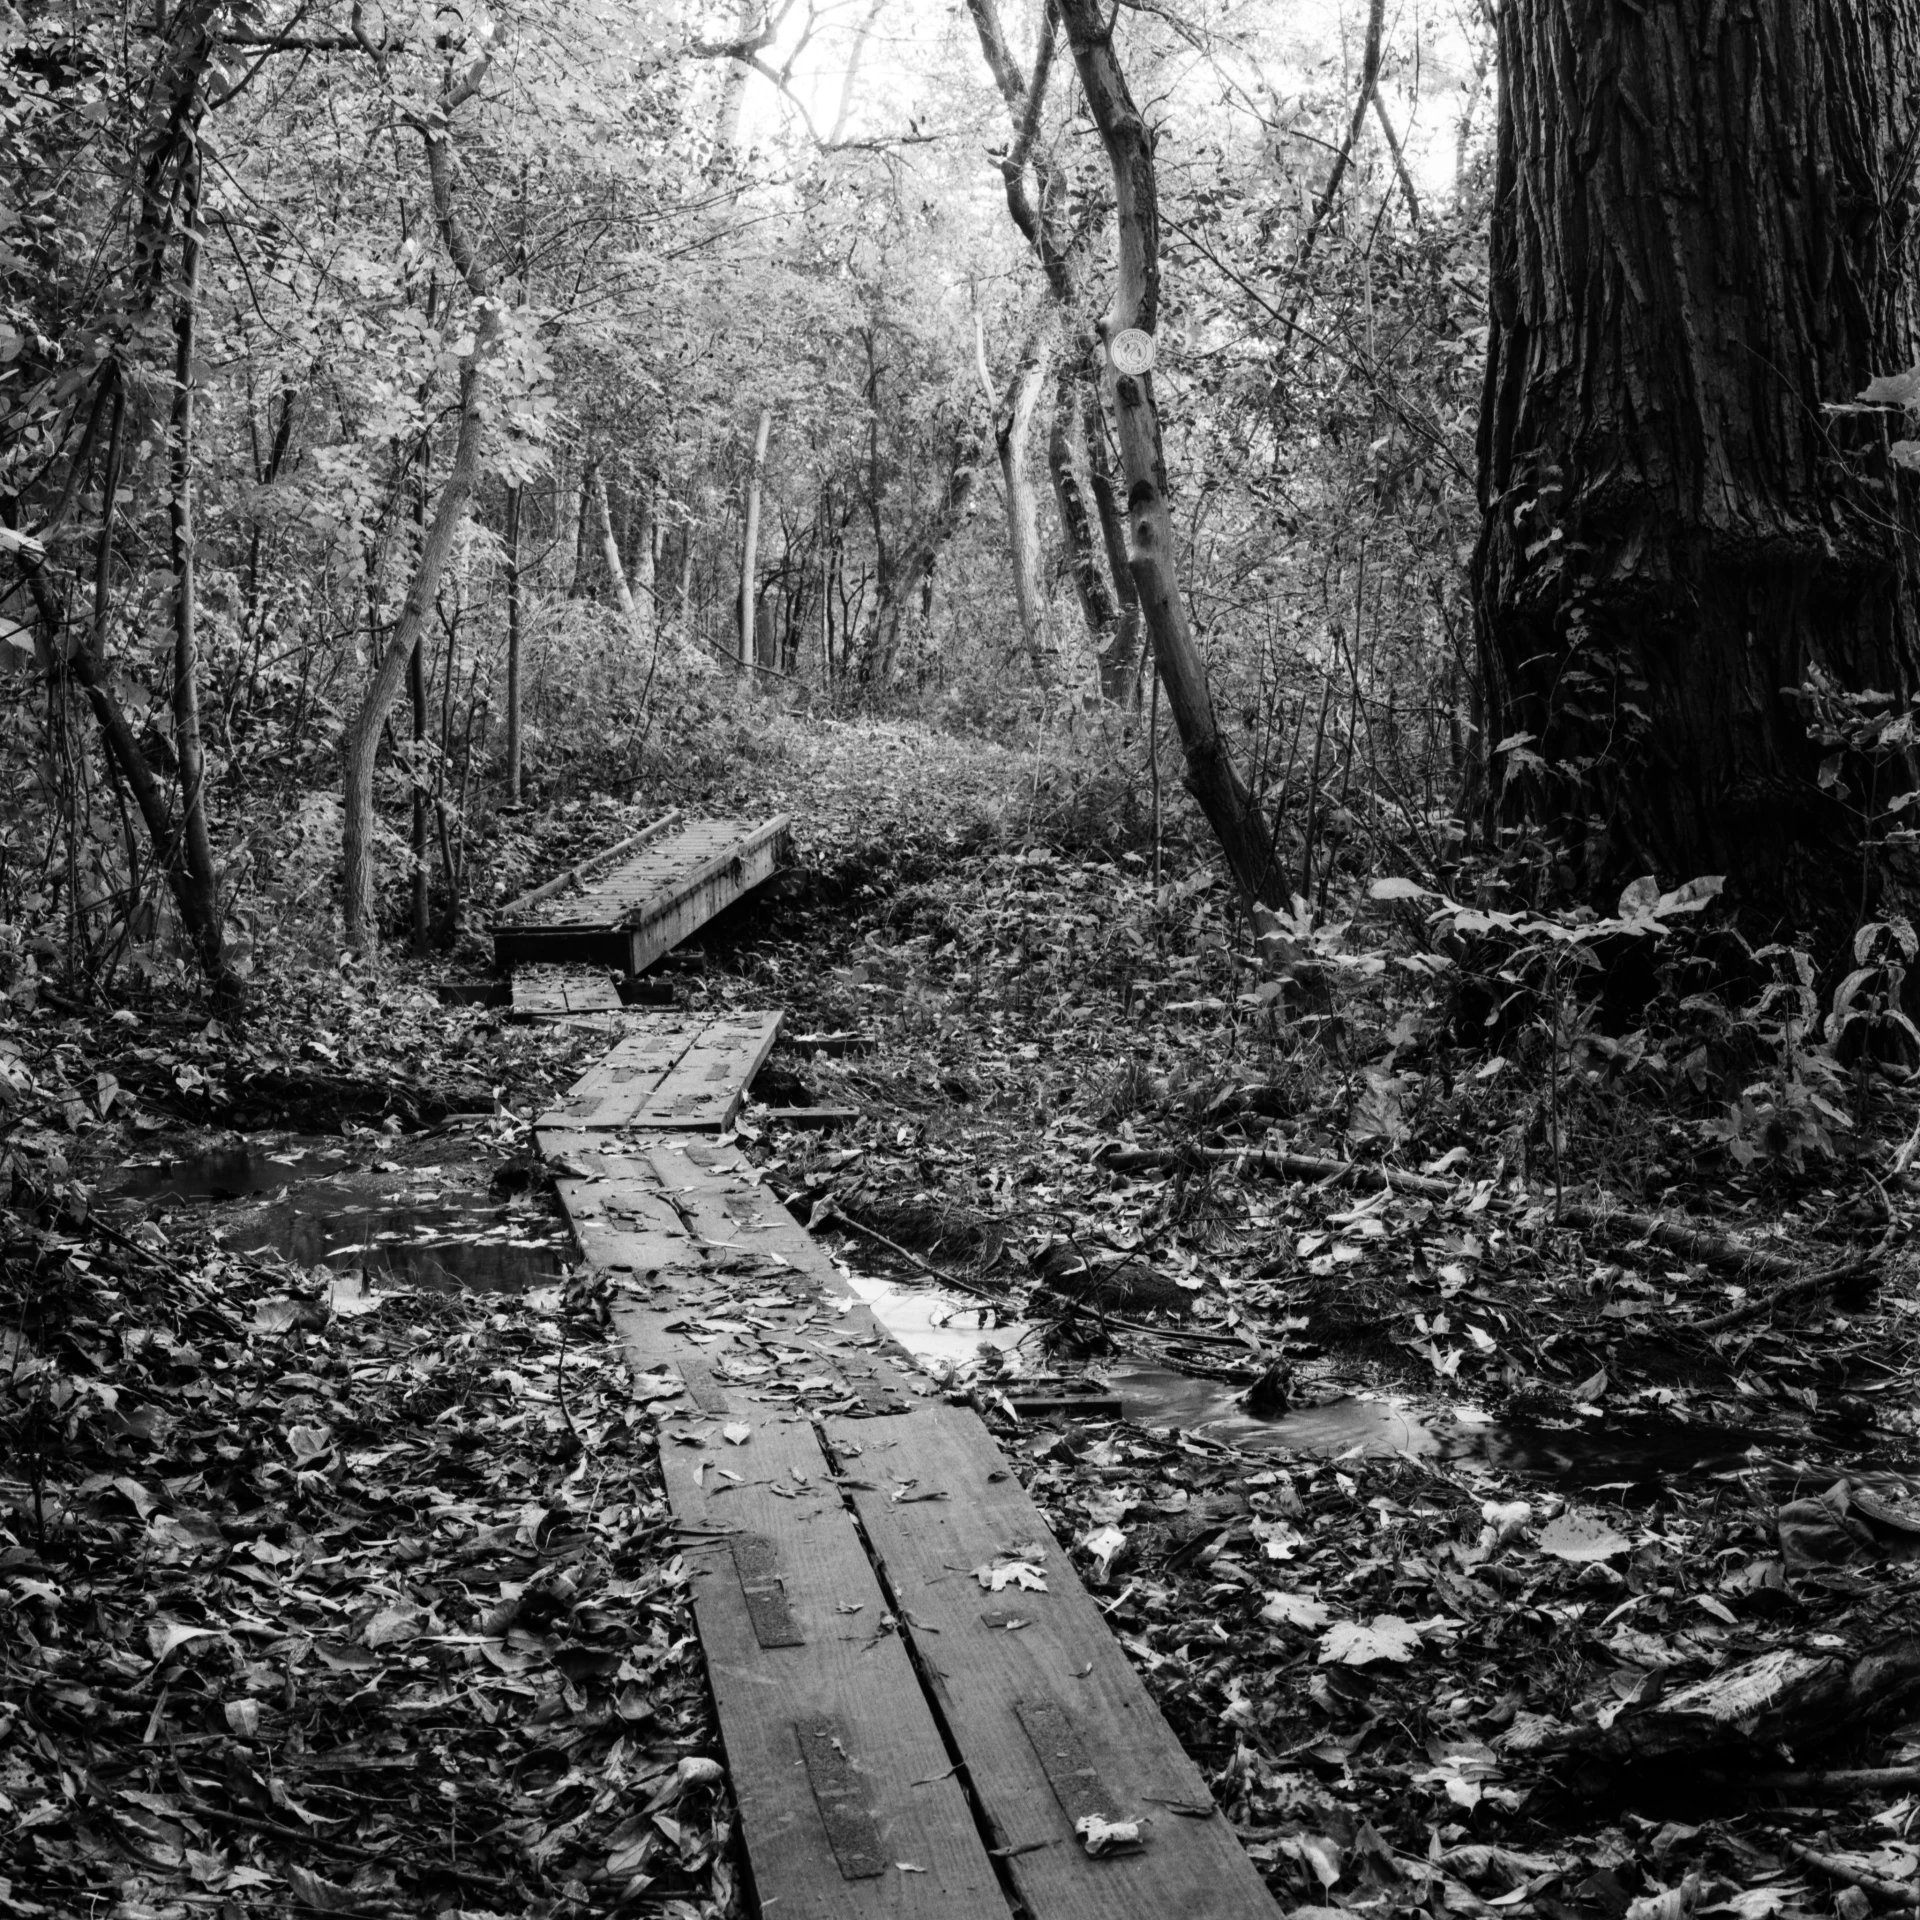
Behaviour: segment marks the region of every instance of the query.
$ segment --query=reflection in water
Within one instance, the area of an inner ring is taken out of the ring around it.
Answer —
[[[1349,1396],[1270,1418],[1252,1414],[1240,1404],[1241,1386],[1162,1368],[1122,1365],[1100,1372],[1097,1383],[1120,1400],[1124,1418],[1143,1426],[1170,1427],[1252,1452],[1318,1456],[1407,1454],[1445,1460],[1479,1461],[1509,1472],[1538,1474],[1577,1486],[1642,1481],[1675,1474],[1724,1472],[1748,1463],[1749,1448],[1786,1445],[1784,1437],[1749,1430],[1629,1416],[1562,1429],[1506,1424],[1462,1406],[1422,1412],[1386,1397]],[[995,1310],[929,1289],[876,1281],[853,1273],[850,1283],[885,1328],[936,1378],[966,1372],[987,1344],[1002,1350],[998,1379],[1009,1386],[1039,1366],[1032,1326],[1018,1322],[996,1324]]]
[[[477,1169],[357,1170],[344,1147],[328,1142],[284,1141],[252,1144],[127,1169],[100,1192],[101,1205],[154,1213],[169,1210],[167,1203],[217,1203],[209,1219],[223,1244],[237,1250],[276,1250],[302,1265],[436,1289],[522,1290],[559,1277],[570,1243],[557,1219],[495,1203],[486,1192],[457,1185]]]
[[[1747,1464],[1750,1448],[1782,1445],[1782,1437],[1723,1425],[1701,1426],[1632,1415],[1566,1429],[1507,1424],[1462,1407],[1420,1413],[1390,1399],[1346,1397],[1263,1420],[1237,1404],[1238,1387],[1164,1369],[1109,1373],[1106,1384],[1121,1400],[1126,1417],[1144,1425],[1171,1426],[1255,1452],[1302,1452],[1317,1455],[1406,1453],[1439,1459],[1480,1461],[1513,1472],[1534,1473],[1581,1485],[1730,1470]]]

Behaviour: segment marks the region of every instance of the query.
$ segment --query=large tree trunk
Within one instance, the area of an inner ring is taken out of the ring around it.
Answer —
[[[1920,0],[1758,0],[1733,10],[1704,0],[1633,9],[1604,0],[1499,10],[1500,112],[1489,359],[1480,440],[1483,528],[1474,566],[1480,663],[1489,696],[1498,806],[1555,832],[1581,885],[1601,893],[1649,869],[1671,879],[1721,872],[1756,926],[1787,917],[1830,928],[1857,913],[1870,886],[1864,816],[1911,781],[1856,757],[1827,769],[1817,708],[1874,689],[1901,707],[1916,687],[1914,481],[1891,470],[1881,421],[1825,411],[1914,360],[1911,103],[1920,87]],[[1824,680],[1835,693],[1811,700],[1795,690]]]
[[[1203,660],[1193,639],[1176,574],[1173,524],[1151,373],[1124,376],[1110,369],[1108,386],[1127,486],[1128,566],[1184,751],[1187,784],[1210,823],[1239,887],[1250,902],[1267,900],[1278,882],[1271,839],[1263,813],[1241,778],[1215,718]],[[1109,341],[1130,328],[1154,336],[1159,290],[1157,188],[1150,135],[1117,64],[1102,0],[1059,0],[1058,13],[1072,48],[1087,100],[1107,153],[1115,190],[1119,261],[1116,285],[1102,330]]]

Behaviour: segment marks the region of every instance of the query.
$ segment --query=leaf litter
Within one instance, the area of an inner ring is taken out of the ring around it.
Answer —
[[[1155,894],[1140,855],[1082,842],[1014,847],[965,825],[908,847],[858,839],[809,924],[760,930],[711,991],[788,1007],[812,1101],[861,1113],[836,1137],[786,1131],[775,1107],[750,1107],[739,1134],[800,1218],[867,1230],[862,1262],[916,1287],[934,1270],[960,1285],[981,1341],[930,1381],[980,1406],[1251,1854],[1295,1912],[1515,1912],[1571,1920],[1843,1912],[1911,1898],[1920,1724],[1910,1720],[1912,1266],[1888,1259],[1880,1312],[1826,1288],[1774,1313],[1754,1279],[1602,1197],[1558,1204],[1513,1096],[1523,1052],[1451,1054],[1420,985],[1308,912],[1248,957],[1216,879],[1190,859]],[[6,1905],[29,1912],[48,1886],[122,1900],[128,1916],[300,1903],[320,1911],[567,1911],[737,1908],[726,1805],[686,1623],[684,1570],[651,1474],[651,1407],[672,1405],[666,1378],[628,1390],[602,1349],[522,1302],[447,1300],[331,1316],[304,1273],[106,1245],[80,1220],[40,1218],[7,1349],[23,1408],[73,1440],[7,1489],[9,1628],[0,1787],[21,1819],[1,1844]],[[1161,1421],[1022,1416],[1018,1395],[1146,1366],[1243,1396],[1232,1438]],[[108,1072],[117,1121],[241,1111],[234,1086],[287,1071],[288,1049],[229,1075],[218,1035]],[[1782,1196],[1742,1167],[1721,1189],[1749,1244],[1818,1262],[1850,1233],[1850,1196],[1803,1181]],[[1420,1403],[1413,1448],[1262,1449],[1257,1435],[1361,1392]],[[587,1034],[500,1037],[450,1018],[524,1114],[591,1049]],[[31,1063],[47,1092],[17,1135],[36,1170],[58,1161],[108,1094],[70,1055]],[[819,1366],[743,1322],[714,1332],[748,1397],[820,1406]],[[27,1299],[52,1271],[73,1294],[71,1351],[44,1336]],[[865,805],[816,807],[823,844]],[[716,1275],[705,1310],[740,1307]],[[1683,1158],[1656,1124],[1648,1154]]]

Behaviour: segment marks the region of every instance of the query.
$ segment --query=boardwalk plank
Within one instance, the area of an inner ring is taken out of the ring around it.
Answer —
[[[503,969],[538,963],[596,964],[638,974],[733,901],[767,879],[790,858],[791,826],[785,815],[760,823],[737,819],[687,821],[653,838],[633,854],[574,886],[538,892],[502,915],[495,929],[495,963]]]
[[[539,1130],[611,1130],[629,1127],[722,1130],[731,1122],[744,1102],[746,1088],[772,1049],[782,1016],[777,1013],[714,1017],[673,1013],[631,1015],[632,1032],[574,1083],[563,1097],[535,1123]]]
[[[746,1445],[724,1445],[714,1417],[670,1419],[661,1452],[671,1506],[684,1528],[729,1531],[692,1554],[694,1613],[714,1693],[760,1912],[771,1920],[1009,1920],[1010,1909],[904,1647],[883,1623],[888,1606],[807,1421],[754,1418]]]
[[[622,1005],[615,981],[602,969],[538,967],[516,969],[512,979],[512,1009],[523,1018],[553,1018],[582,1013],[618,1012]]]
[[[976,1794],[997,1831],[1018,1891],[1038,1920],[1273,1920],[1278,1909],[1228,1825],[1215,1811],[1204,1778],[1179,1744],[991,1436],[971,1411],[933,1403],[905,1417],[828,1422],[827,1438],[955,1743],[967,1760]],[[991,1596],[966,1571],[1038,1542],[1045,1546],[1045,1593],[1018,1588]],[[1091,1860],[1073,1834],[1073,1819],[1090,1810],[1144,1824],[1141,1851]],[[942,1498],[894,1499],[904,1484]]]

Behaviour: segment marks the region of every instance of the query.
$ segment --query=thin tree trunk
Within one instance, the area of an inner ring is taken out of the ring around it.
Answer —
[[[1250,902],[1264,902],[1275,880],[1273,848],[1266,822],[1235,766],[1228,744],[1218,728],[1201,656],[1192,637],[1175,570],[1174,533],[1152,375],[1117,375],[1109,366],[1108,385],[1128,491],[1129,563],[1157,667],[1182,742],[1188,785],[1209,821],[1239,886]],[[1138,329],[1153,339],[1158,315],[1159,283],[1157,188],[1150,135],[1118,66],[1101,0],[1058,0],[1058,8],[1113,175],[1118,233],[1118,277],[1102,329],[1109,340],[1123,330]]]
[[[422,773],[428,729],[427,695],[423,635],[409,654],[407,682],[411,715],[411,754],[409,766],[410,824],[409,846],[412,863],[410,878],[410,928],[414,953],[424,956],[429,948],[430,875],[427,858],[429,851],[429,796],[423,782]]]
[[[596,465],[592,470],[590,486],[590,504],[615,596],[630,636],[638,646],[644,638],[613,525],[603,472]]]
[[[508,625],[506,689],[506,753],[509,803],[520,804],[522,784],[522,655],[524,640],[524,614],[520,551],[522,488],[516,485],[507,490],[505,524],[505,566]]]
[[[744,524],[738,606],[738,655],[741,674],[749,673],[754,662],[758,548],[762,487],[771,426],[771,409],[762,408],[758,417],[745,498]]]
[[[1006,494],[1010,546],[1017,606],[1027,652],[1037,680],[1045,687],[1056,677],[1041,593],[1037,508],[1028,455],[1033,416],[1043,387],[1052,345],[1044,330],[1035,330],[996,416],[996,443]]]
[[[460,80],[445,87],[435,116],[414,121],[423,138],[433,206],[447,251],[475,300],[474,343],[461,365],[456,446],[419,553],[400,618],[377,665],[359,711],[347,730],[343,787],[343,905],[347,943],[361,953],[377,952],[373,855],[375,761],[382,727],[406,677],[410,654],[424,634],[446,562],[462,524],[477,479],[486,425],[486,400],[490,363],[503,329],[490,278],[454,210],[447,132],[454,110],[477,92],[489,64],[484,56]]]
[[[180,834],[178,848],[184,864],[184,883],[195,903],[188,927],[203,971],[218,1000],[237,1006],[244,1001],[244,989],[225,952],[216,873],[206,815],[204,758],[199,711],[199,674],[193,512],[195,468],[193,447],[195,383],[194,361],[200,269],[199,212],[202,176],[197,150],[188,156],[183,184],[182,287],[176,311],[174,377],[170,430],[170,557],[174,578],[174,661],[172,708],[180,784]]]
[[[1293,265],[1297,283],[1285,325],[1285,335],[1290,338],[1306,296],[1305,274],[1320,234],[1335,207],[1349,162],[1377,88],[1386,0],[1369,0],[1369,11],[1363,51],[1361,84],[1344,138],[1336,153],[1327,181],[1315,205]]]
[[[637,640],[643,647],[653,643],[658,625],[658,610],[656,594],[657,555],[657,522],[654,499],[654,480],[649,476],[637,484],[633,492],[635,535],[631,548],[632,562],[629,572],[633,590],[631,596],[634,610],[629,620]]]

